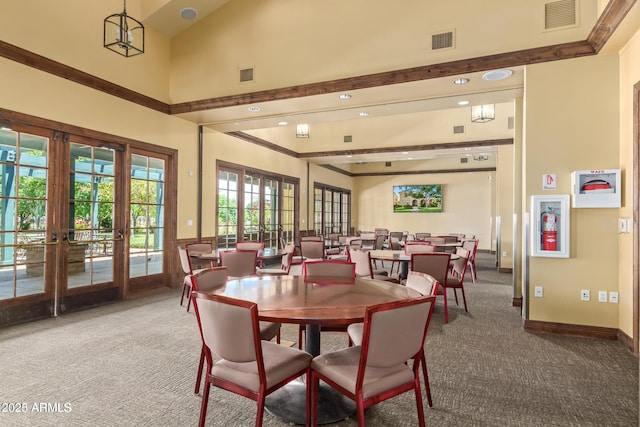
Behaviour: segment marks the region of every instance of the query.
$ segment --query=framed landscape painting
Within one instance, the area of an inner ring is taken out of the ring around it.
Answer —
[[[393,186],[393,209],[394,213],[412,213],[410,212],[425,213],[442,212],[442,184],[431,184],[427,185],[415,185]]]

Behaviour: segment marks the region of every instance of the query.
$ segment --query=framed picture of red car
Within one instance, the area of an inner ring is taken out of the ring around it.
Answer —
[[[621,205],[621,173],[620,169],[595,169],[593,170],[584,170],[572,172],[572,207],[579,208],[619,208]]]

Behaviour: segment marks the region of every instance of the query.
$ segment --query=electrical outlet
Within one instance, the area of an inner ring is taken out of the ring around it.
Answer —
[[[581,300],[584,301],[589,301],[590,299],[590,291],[588,290],[583,290],[585,289],[581,290]]]
[[[507,257],[507,251],[503,251],[502,254],[503,257]]]
[[[544,297],[543,296],[543,287],[539,286],[536,286],[534,290],[534,296],[540,298]]]
[[[598,302],[607,302],[607,291],[598,291]]]
[[[612,303],[618,303],[618,292],[612,292],[614,291],[610,292],[609,293],[609,302]]]

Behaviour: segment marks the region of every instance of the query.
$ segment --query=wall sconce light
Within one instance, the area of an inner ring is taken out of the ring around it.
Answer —
[[[495,104],[488,104],[484,105],[471,106],[471,121],[477,123],[484,123],[495,119]]]
[[[135,19],[128,16],[126,12],[126,0],[124,0],[124,8],[122,13],[117,14],[113,14],[104,19],[104,28],[103,43],[104,47],[126,57],[135,56],[144,53],[144,27],[142,23]]]
[[[296,129],[296,137],[299,138],[309,138],[310,136],[310,125],[308,124],[297,124]]]

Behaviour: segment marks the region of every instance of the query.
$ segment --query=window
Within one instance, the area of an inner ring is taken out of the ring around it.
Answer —
[[[349,190],[332,187],[323,184],[315,183],[314,188],[314,232],[319,235],[327,235],[330,233],[339,233],[345,235],[350,234],[350,203],[351,199]]]

